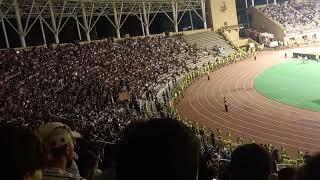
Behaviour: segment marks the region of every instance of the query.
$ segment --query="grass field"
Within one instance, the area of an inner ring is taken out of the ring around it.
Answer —
[[[258,92],[267,97],[276,101],[280,102],[300,108],[306,109],[314,111],[320,111],[320,62],[318,63],[315,61],[309,61],[308,63],[304,64],[299,60],[294,59],[274,66],[269,69],[258,75],[254,82],[255,87]]]

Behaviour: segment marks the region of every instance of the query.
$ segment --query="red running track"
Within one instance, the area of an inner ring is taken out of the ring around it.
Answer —
[[[277,102],[267,98],[258,93],[254,88],[253,82],[256,76],[260,73],[274,65],[285,61],[284,56],[284,51],[266,51],[257,54],[257,61],[253,61],[253,58],[220,69],[210,74],[210,79],[208,82],[207,77],[203,77],[196,81],[186,90],[184,98],[176,106],[180,115],[184,118],[190,119],[213,129],[219,128],[224,132],[230,132],[233,138],[240,136],[247,141],[253,139],[258,143],[270,143],[279,148],[282,144],[286,148],[291,156],[296,156],[298,148],[305,152],[310,152],[320,151],[320,113],[301,109]],[[228,101],[229,112],[225,113],[223,97],[226,97]]]

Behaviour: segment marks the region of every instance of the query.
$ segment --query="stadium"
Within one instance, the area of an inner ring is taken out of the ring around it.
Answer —
[[[105,179],[125,180],[129,179],[218,180],[307,180],[319,179],[320,155],[320,99],[319,95],[320,65],[320,2],[316,0],[97,0],[0,0],[0,140],[2,144],[0,156],[1,171],[0,178],[8,180],[27,179],[35,180],[70,179],[100,180]]]

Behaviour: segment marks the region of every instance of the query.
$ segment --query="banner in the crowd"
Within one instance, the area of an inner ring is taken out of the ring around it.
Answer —
[[[125,92],[120,92],[119,95],[119,101],[125,101],[129,100],[129,92],[127,91],[123,91]]]

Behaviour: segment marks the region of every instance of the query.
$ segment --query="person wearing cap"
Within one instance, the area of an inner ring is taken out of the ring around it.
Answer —
[[[80,138],[82,136],[77,132],[73,131],[66,125],[62,123],[58,122],[52,122],[43,125],[39,127],[36,133],[44,146],[45,150],[46,161],[45,164],[46,168],[42,170],[43,180],[50,180],[69,179],[73,179],[77,180],[81,179],[81,177],[67,172],[67,168],[71,166],[74,161],[73,161],[77,155],[74,151],[75,143],[76,138]]]

